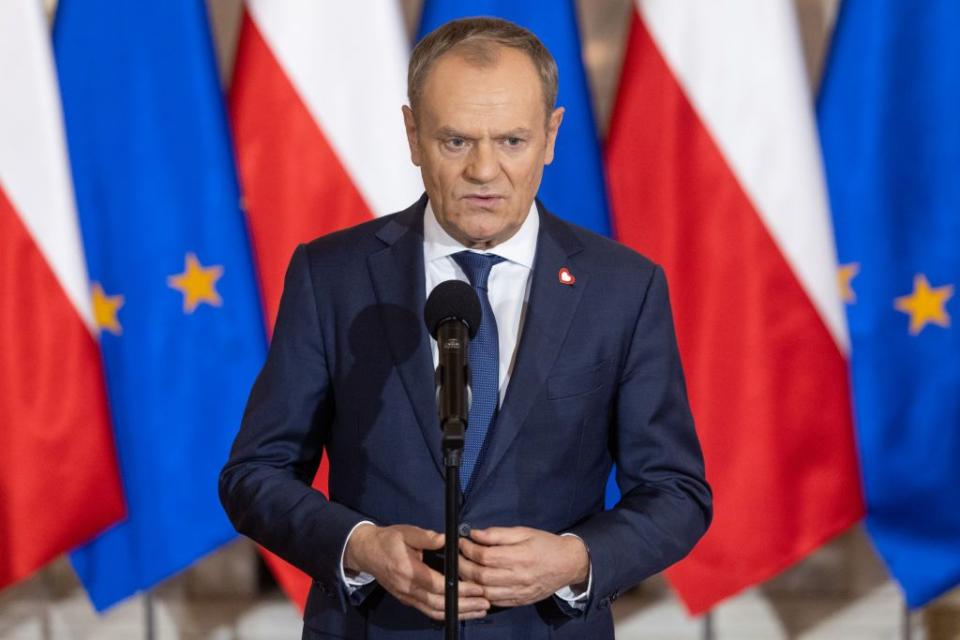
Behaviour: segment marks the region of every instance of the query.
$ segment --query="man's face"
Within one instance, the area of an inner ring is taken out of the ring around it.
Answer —
[[[541,82],[533,63],[524,52],[500,46],[495,64],[483,67],[472,64],[453,51],[438,58],[428,72],[416,115],[404,106],[404,116],[413,163],[421,168],[424,185],[439,223],[455,239],[472,248],[489,248],[511,237],[525,220],[540,184],[544,165],[552,162],[555,140],[563,113],[562,108],[556,109],[546,118]]]

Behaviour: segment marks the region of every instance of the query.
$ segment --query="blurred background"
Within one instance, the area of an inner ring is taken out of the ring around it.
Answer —
[[[613,604],[619,638],[839,639],[960,638],[960,592],[941,589],[942,594],[909,611],[901,588],[892,578],[860,523],[819,538],[811,552],[785,560],[770,579],[760,580],[708,606],[684,606],[663,576],[655,576]],[[188,568],[157,582],[149,593],[116,598],[102,590],[103,607],[94,607],[67,556],[62,556],[0,591],[0,640],[36,638],[299,638],[301,627],[299,611],[275,579],[275,560],[266,560],[249,540],[237,539],[199,556]],[[629,0],[578,0],[575,5],[587,84],[597,137],[607,140],[636,5]],[[819,92],[840,0],[793,0],[789,18],[795,21],[804,86],[811,104]],[[244,13],[242,0],[208,0],[207,5],[218,79],[224,92],[230,94]],[[65,32],[56,45],[71,157],[75,153],[65,63],[72,42],[89,48],[96,37],[70,39]],[[412,43],[421,27],[423,0],[402,0],[398,7],[405,39]],[[81,217],[84,213],[81,175],[73,168]],[[46,18],[52,23],[58,8],[55,0],[45,1]],[[261,281],[270,326],[271,285]],[[743,539],[744,547],[767,544],[761,534]],[[389,107],[397,116],[387,125],[400,131],[399,103]],[[91,226],[84,221],[82,231],[90,254]],[[232,133],[235,143],[245,132],[234,122]],[[371,15],[383,11],[384,3],[369,3]],[[243,194],[251,211],[257,206],[250,193]],[[57,28],[67,31],[67,17],[61,14]],[[674,0],[692,11],[698,3]],[[236,90],[231,97],[232,109],[242,97]],[[97,266],[90,267],[91,282],[97,281]],[[85,3],[77,2],[71,8],[81,14]],[[245,168],[240,166],[241,188],[245,188]],[[283,264],[290,252],[285,249],[277,260]],[[960,546],[960,539],[947,540],[946,546]],[[316,233],[293,229],[307,239]],[[677,576],[688,584],[699,577]],[[269,270],[259,263],[261,280]],[[757,50],[751,54],[762,59],[767,53]],[[859,495],[859,488],[851,486],[851,495]],[[346,56],[335,64],[348,65]],[[219,450],[216,467],[225,454]],[[784,127],[792,125],[786,113]],[[104,346],[109,371],[110,355]]]

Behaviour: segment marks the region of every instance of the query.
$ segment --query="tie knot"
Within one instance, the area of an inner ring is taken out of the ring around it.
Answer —
[[[482,254],[469,251],[462,251],[452,256],[466,274],[472,286],[478,289],[486,290],[488,277],[493,266],[505,260],[503,257],[491,254]]]

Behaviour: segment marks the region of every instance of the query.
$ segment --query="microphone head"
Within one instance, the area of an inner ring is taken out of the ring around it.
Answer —
[[[453,319],[459,320],[467,326],[469,336],[472,340],[478,331],[482,313],[479,299],[474,289],[466,283],[459,280],[447,280],[439,284],[432,290],[427,299],[424,310],[424,318],[428,331],[432,337],[436,338],[438,328],[442,322]]]

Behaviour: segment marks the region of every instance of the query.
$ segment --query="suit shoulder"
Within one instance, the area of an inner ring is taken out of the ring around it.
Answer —
[[[384,227],[395,214],[372,219],[347,228],[335,231],[315,238],[304,244],[305,251],[311,264],[318,265],[340,262],[361,256],[365,257],[364,247],[368,246],[372,249],[377,246],[376,233]]]
[[[634,274],[650,274],[655,270],[660,268],[658,264],[646,256],[625,245],[578,225],[566,222],[562,222],[580,243],[583,248],[581,255],[593,268],[608,271],[628,272]]]
[[[368,255],[379,250],[405,233],[421,228],[423,208],[426,201],[425,196],[405,210],[372,219],[313,239],[303,245],[309,263],[314,269],[331,268],[342,268],[358,261],[365,261]]]

